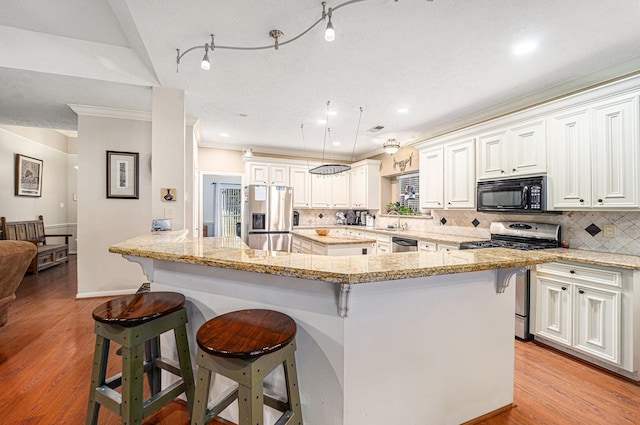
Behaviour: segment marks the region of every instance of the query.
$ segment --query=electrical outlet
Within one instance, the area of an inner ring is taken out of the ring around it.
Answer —
[[[172,209],[171,207],[168,207],[164,208],[164,218],[167,219],[171,219],[172,217]]]
[[[611,238],[615,237],[616,232],[614,224],[605,224],[603,227],[603,237],[607,238]]]

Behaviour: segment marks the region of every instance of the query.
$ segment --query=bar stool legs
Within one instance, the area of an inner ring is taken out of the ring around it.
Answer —
[[[108,318],[112,321],[107,323],[102,311],[94,310],[96,341],[85,425],[96,425],[100,407],[103,406],[121,416],[121,424],[126,425],[140,425],[143,418],[147,416],[184,392],[187,398],[189,411],[192,411],[195,387],[186,330],[187,316],[186,309],[180,305],[174,306],[170,305],[171,309],[155,316],[145,316],[136,321],[128,317],[126,326],[119,325],[116,319]],[[109,378],[106,377],[108,355],[111,340],[122,345],[122,372]],[[161,334],[172,330],[174,334],[178,353],[178,364],[168,359],[161,357],[159,339]],[[179,377],[177,381],[161,390],[161,373],[162,369]],[[150,397],[145,400],[143,393],[145,372],[149,377]],[[114,389],[121,386],[120,394]],[[160,301],[167,301],[154,294]],[[137,300],[134,304],[139,305],[141,301]]]
[[[282,412],[282,416],[277,420],[276,425],[303,425],[295,358],[296,345],[295,340],[296,327],[294,321],[284,314],[267,310],[242,310],[217,317],[205,323],[197,333],[198,351],[196,361],[198,368],[195,394],[191,425],[205,425],[207,420],[219,414],[237,399],[239,410],[239,425],[263,425],[263,405],[268,406]],[[284,368],[287,400],[282,401],[263,393],[263,379],[281,364]],[[220,397],[215,406],[208,408],[209,391],[213,372],[222,375],[238,383],[237,388]]]

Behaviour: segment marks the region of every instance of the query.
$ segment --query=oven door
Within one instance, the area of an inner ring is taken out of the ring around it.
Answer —
[[[528,194],[529,186],[516,180],[506,181],[478,182],[477,191],[477,210],[485,212],[526,212],[529,210],[528,199]]]

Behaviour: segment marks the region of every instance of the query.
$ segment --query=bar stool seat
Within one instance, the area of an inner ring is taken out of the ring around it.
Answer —
[[[239,415],[239,425],[263,425],[263,404],[271,407],[283,413],[276,423],[280,425],[303,425],[295,360],[295,337],[297,329],[295,321],[290,317],[277,311],[258,309],[250,309],[231,312],[214,318],[204,323],[197,332],[198,353],[196,359],[198,367],[194,405],[191,425],[203,425],[211,418],[219,414],[234,401],[238,399]],[[284,402],[263,393],[263,378],[282,364],[284,368],[287,398]],[[238,383],[238,387],[224,396],[212,408],[208,408],[208,399],[212,373],[218,373]]]
[[[184,294],[170,292],[143,292],[117,298],[102,304],[93,310],[94,326],[96,341],[86,420],[86,425],[96,425],[100,406],[106,407],[120,416],[123,425],[139,425],[144,418],[182,393],[186,394],[189,411],[191,411],[195,387],[194,382],[186,330],[187,317]],[[111,340],[122,345],[122,372],[106,379],[106,372],[109,348]],[[174,331],[179,362],[161,357],[159,336],[170,330]],[[161,388],[161,373],[162,369],[181,378],[164,389]],[[146,372],[149,382],[150,398],[143,400],[143,376]],[[121,392],[114,391],[118,387],[122,387]]]

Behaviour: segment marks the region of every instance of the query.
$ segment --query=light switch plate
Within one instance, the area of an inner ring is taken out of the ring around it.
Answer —
[[[164,209],[164,217],[165,219],[169,219],[173,218],[172,215],[172,209],[171,207],[167,207],[165,208]]]
[[[616,232],[614,224],[605,224],[603,227],[603,237],[607,238],[611,238],[615,237]]]

